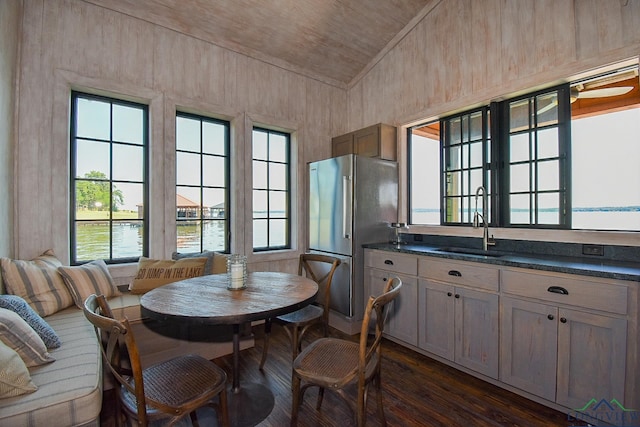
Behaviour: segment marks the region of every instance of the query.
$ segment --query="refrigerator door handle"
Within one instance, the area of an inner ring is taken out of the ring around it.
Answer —
[[[342,217],[343,234],[344,238],[349,239],[351,238],[351,228],[350,226],[351,222],[350,217],[348,211],[348,206],[350,206],[351,200],[351,186],[349,182],[351,176],[343,176],[343,219]],[[349,228],[347,229],[348,224]]]

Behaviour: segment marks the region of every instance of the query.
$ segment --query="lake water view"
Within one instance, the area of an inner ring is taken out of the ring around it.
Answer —
[[[109,226],[105,223],[93,223],[91,224],[78,224],[76,230],[77,252],[76,257],[78,261],[85,261],[97,259],[106,259],[110,257],[108,252]],[[143,230],[139,223],[133,222],[114,223],[113,230],[113,240],[112,245],[114,258],[135,258],[142,255],[142,234]],[[177,252],[200,252],[200,226],[191,224],[177,226]],[[217,251],[224,250],[224,237],[225,233],[224,222],[205,222],[202,237],[205,249]]]
[[[628,231],[640,231],[640,209],[636,210],[576,210],[572,212],[572,229],[588,230],[617,231],[615,230]],[[414,210],[412,213],[412,224],[440,225],[440,214],[439,210]],[[557,222],[557,212],[542,212],[541,223],[550,223]],[[525,222],[529,217],[520,219]],[[519,219],[514,215],[514,221]]]

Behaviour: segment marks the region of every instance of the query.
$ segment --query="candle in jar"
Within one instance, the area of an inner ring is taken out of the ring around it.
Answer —
[[[231,287],[235,288],[239,288],[243,286],[243,265],[240,263],[236,264],[232,264],[230,267],[231,273]]]

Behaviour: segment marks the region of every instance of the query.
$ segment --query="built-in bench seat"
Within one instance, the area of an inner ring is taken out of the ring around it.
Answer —
[[[43,318],[55,331],[63,344],[58,348],[48,350],[55,362],[29,368],[32,380],[38,389],[34,392],[14,397],[0,399],[0,426],[99,426],[103,391],[112,388],[114,383],[110,377],[103,374],[100,349],[93,326],[87,321],[82,310],[76,306],[72,306]],[[139,302],[142,295],[132,294],[125,291],[122,295],[110,298],[109,303],[116,318],[129,318],[140,350],[143,367],[178,355],[193,353],[211,359],[232,353],[232,328],[227,325],[198,327],[175,323],[163,323],[142,318]],[[240,343],[241,350],[255,345],[249,324],[243,331]],[[120,277],[117,281],[122,283],[132,279]],[[118,286],[121,290],[127,286]]]

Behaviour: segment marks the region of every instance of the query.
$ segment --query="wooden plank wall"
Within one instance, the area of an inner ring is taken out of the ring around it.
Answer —
[[[358,80],[351,83],[348,96],[349,108],[349,129],[353,130],[380,122],[401,125],[436,116],[563,79],[608,64],[640,55],[640,1],[573,0],[442,0],[368,73]]]
[[[245,147],[253,122],[295,130],[297,171],[303,177],[306,162],[330,156],[330,137],[380,121],[402,126],[568,77],[581,72],[640,54],[640,0],[482,0],[442,0],[392,49],[346,91],[159,26],[76,0],[23,0],[24,12],[20,25],[3,31],[20,32],[19,78],[15,146],[13,256],[28,259],[52,247],[64,262],[68,260],[68,97],[70,88],[96,89],[149,103],[152,114],[152,239],[151,256],[162,257],[170,254],[175,237],[173,222],[173,115],[177,107],[217,115],[232,120],[234,139],[234,163],[237,173],[234,194],[244,194],[233,201],[234,211],[243,212],[249,196],[243,176],[248,164]],[[248,214],[233,218],[234,251],[245,252],[251,240]],[[297,192],[295,239],[298,251],[304,247],[305,182],[300,180]],[[293,268],[294,252],[252,259],[255,269]]]
[[[406,178],[406,127],[512,95],[568,81],[575,76],[628,59],[636,62],[640,52],[640,0],[439,0],[417,25],[366,74],[350,83],[348,91],[349,130],[354,130],[379,122],[400,126],[399,157],[400,166],[399,221],[407,221]],[[586,231],[548,232],[537,230],[503,230],[495,230],[496,238],[505,238],[631,245],[639,245],[635,233],[613,233]],[[472,230],[463,230],[459,227],[423,227],[411,227],[414,233],[431,233],[453,235],[471,235]]]
[[[15,256],[23,259],[33,257],[52,247],[63,262],[68,262],[69,159],[69,95],[71,87],[120,95],[150,104],[151,138],[151,257],[168,257],[175,248],[175,173],[174,134],[176,108],[217,115],[232,121],[232,161],[235,167],[233,195],[233,251],[250,254],[251,249],[251,214],[243,209],[250,196],[251,183],[244,172],[249,164],[247,144],[253,123],[274,126],[293,131],[297,147],[293,155],[297,165],[294,249],[278,255],[249,257],[253,269],[297,271],[297,255],[306,245],[304,233],[296,231],[307,229],[304,208],[306,204],[306,162],[330,157],[330,136],[346,131],[346,91],[159,26],[77,0],[24,0],[20,74],[18,127],[16,157],[16,185]]]
[[[14,83],[18,61],[18,46],[20,15],[21,10],[20,1],[16,0],[0,2],[0,256],[9,257],[13,255],[13,207],[12,203],[13,197],[13,165],[12,156],[14,133],[15,93],[15,87]]]

